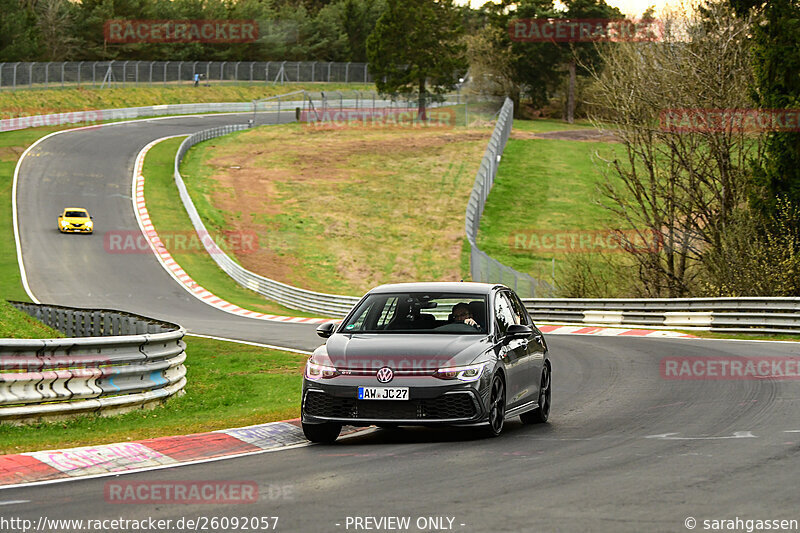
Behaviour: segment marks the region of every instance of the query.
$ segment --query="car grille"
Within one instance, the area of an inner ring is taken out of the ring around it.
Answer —
[[[309,391],[306,396],[304,410],[307,415],[331,418],[375,420],[432,420],[455,419],[470,419],[476,416],[476,409],[470,394],[466,393],[449,394],[433,399],[426,399],[403,401],[365,400],[336,397],[317,391]]]

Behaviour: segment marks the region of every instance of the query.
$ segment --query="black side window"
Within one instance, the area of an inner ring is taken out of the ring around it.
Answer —
[[[504,336],[509,326],[517,323],[512,304],[505,293],[498,293],[495,297],[494,307],[496,320],[498,328],[498,332],[500,336]]]
[[[513,308],[515,316],[519,317],[518,324],[533,326],[532,321],[524,305],[516,294],[509,293],[509,295]]]

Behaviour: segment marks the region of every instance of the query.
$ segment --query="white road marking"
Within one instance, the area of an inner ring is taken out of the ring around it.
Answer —
[[[759,438],[750,431],[738,431],[730,436],[713,436],[691,437],[677,437],[678,433],[676,432],[645,436],[644,438],[652,439],[671,440],[711,440],[728,439],[751,438]]]
[[[17,504],[28,503],[31,501],[29,500],[11,500],[9,501],[0,501],[0,506]]]

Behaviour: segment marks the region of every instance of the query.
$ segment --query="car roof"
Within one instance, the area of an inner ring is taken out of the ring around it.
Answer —
[[[414,283],[404,283],[386,284],[376,287],[368,292],[373,293],[414,292],[455,292],[484,295],[489,293],[495,288],[504,288],[504,285],[486,283],[468,282],[416,282]]]
[[[77,211],[88,212],[87,209],[83,208],[75,207],[68,207],[63,210],[65,211]]]

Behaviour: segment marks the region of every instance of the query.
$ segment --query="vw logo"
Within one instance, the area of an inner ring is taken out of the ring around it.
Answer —
[[[387,383],[393,380],[393,371],[388,367],[384,367],[379,369],[377,373],[377,380],[381,383]]]

